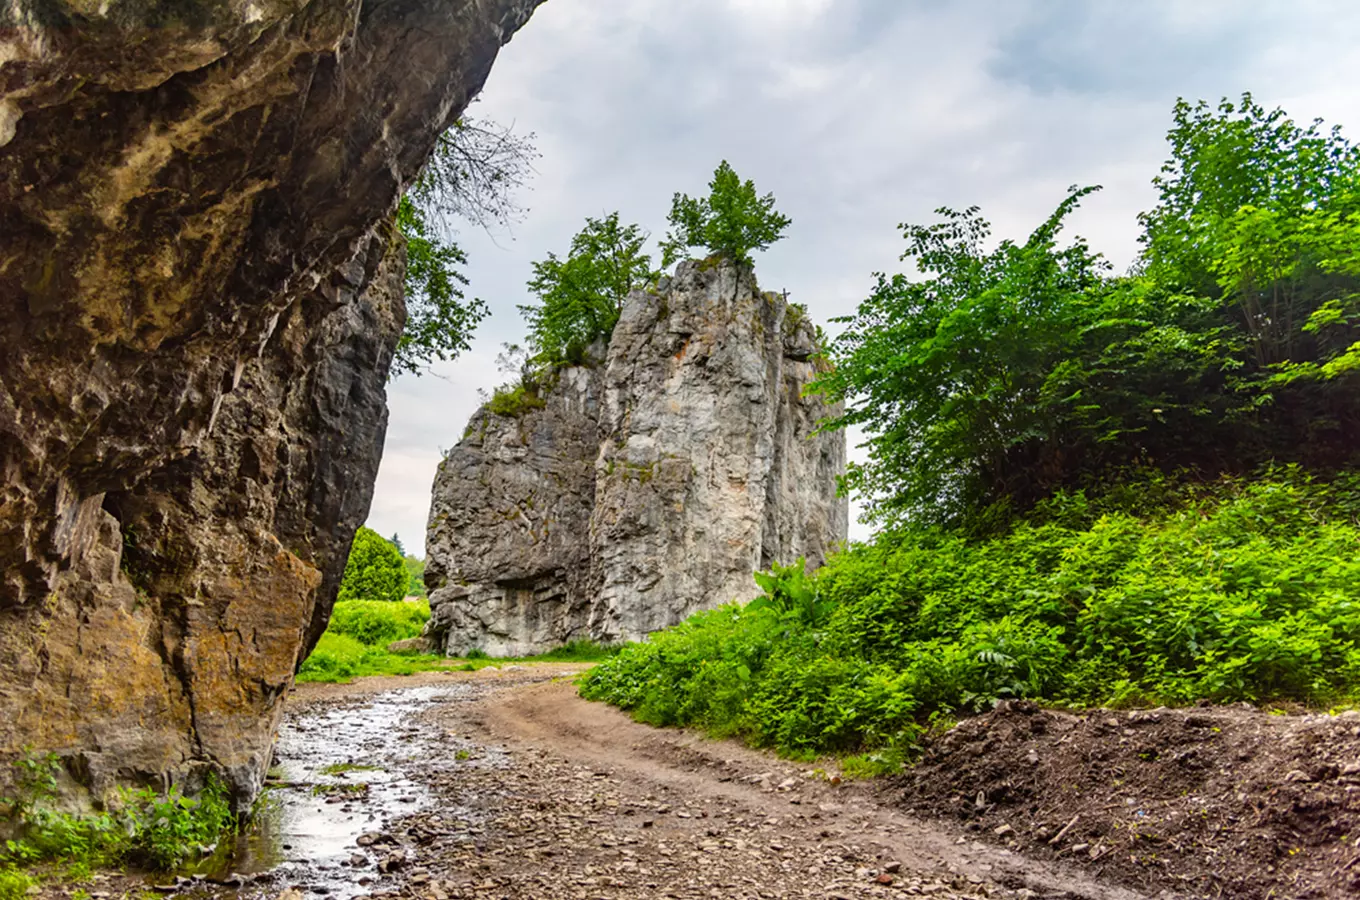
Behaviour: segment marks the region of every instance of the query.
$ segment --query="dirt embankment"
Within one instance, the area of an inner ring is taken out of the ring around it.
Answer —
[[[1066,860],[1085,867],[1101,880],[1151,891],[1169,888],[1188,896],[1262,900],[1266,898],[1352,898],[1360,893],[1360,714],[1279,716],[1244,707],[1070,714],[1042,710],[1027,702],[1007,702],[991,713],[965,721],[933,743],[922,761],[893,786],[905,808],[915,814],[952,820],[985,840],[1037,860]]]

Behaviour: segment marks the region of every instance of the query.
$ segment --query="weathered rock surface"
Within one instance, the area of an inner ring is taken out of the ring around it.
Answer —
[[[640,638],[706,608],[753,595],[752,572],[801,557],[817,565],[847,533],[848,506],[834,491],[845,462],[844,433],[813,435],[817,421],[833,411],[802,391],[816,375],[813,326],[780,296],[759,291],[749,270],[689,262],[654,293],[635,291],[626,304],[602,365],[565,368],[543,398],[544,405],[507,417],[480,409],[436,475],[427,542],[427,582],[432,586],[430,634],[452,654],[477,647],[495,655],[536,653],[577,638],[611,641]]]
[[[256,0],[90,3],[19,0],[0,9],[0,673],[0,774],[24,747],[58,751],[74,780],[100,794],[119,781],[188,781],[211,769],[224,774],[243,802],[259,787],[281,701],[300,658],[324,628],[352,534],[367,512],[386,422],[384,379],[404,318],[401,246],[383,221],[443,130],[479,90],[501,45],[540,0]]]

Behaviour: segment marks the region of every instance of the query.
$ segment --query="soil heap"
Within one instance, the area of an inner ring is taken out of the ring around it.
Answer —
[[[71,790],[103,795],[119,782],[192,784],[210,769],[224,776],[245,804],[260,786],[283,696],[297,664],[324,629],[354,530],[368,512],[386,421],[384,381],[404,321],[402,244],[388,223],[397,199],[443,132],[479,90],[501,45],[525,22],[539,0],[450,0],[438,3],[283,0],[77,3],[72,0],[16,0],[0,14],[0,527],[0,783],[21,752],[56,751]]]
[[[603,360],[558,370],[553,383],[509,414],[482,407],[436,474],[427,537],[427,578],[433,615],[427,635],[451,655],[477,648],[496,656],[538,653],[575,639],[634,640],[681,621],[693,612],[754,595],[753,572],[802,557],[815,567],[848,534],[848,506],[835,487],[846,461],[844,433],[815,434],[817,421],[838,411],[803,392],[817,374],[815,330],[801,310],[777,294],[760,291],[748,266],[689,261],[651,291],[635,291],[626,302]]]

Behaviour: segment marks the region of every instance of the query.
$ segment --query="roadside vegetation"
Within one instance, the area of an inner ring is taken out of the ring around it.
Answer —
[[[354,600],[337,602],[327,629],[315,648],[299,669],[297,682],[347,683],[356,677],[415,674],[419,672],[445,670],[474,671],[485,667],[537,662],[594,662],[611,657],[619,648],[587,641],[575,641],[541,656],[520,658],[494,658],[474,652],[461,659],[420,652],[389,652],[386,647],[393,642],[418,637],[430,616],[428,601],[396,602]]]
[[[38,875],[56,875],[68,881],[83,881],[95,867],[128,867],[165,872],[210,853],[217,840],[236,829],[236,821],[225,787],[212,776],[194,797],[183,796],[177,789],[162,793],[146,788],[135,791],[123,788],[103,812],[85,814],[62,812],[54,809],[62,766],[55,753],[42,756],[28,755],[16,761],[15,796],[0,798],[0,814],[13,837],[5,841],[0,857],[0,898],[21,897],[38,882]],[[42,867],[25,873],[19,867]]]
[[[880,534],[806,575],[800,563],[760,576],[761,599],[701,614],[595,668],[582,682],[583,695],[617,704],[653,725],[693,725],[797,756],[852,754],[848,769],[860,774],[899,769],[928,730],[1012,697],[1079,707],[1243,701],[1349,705],[1360,690],[1360,224],[1360,150],[1319,122],[1304,126],[1247,98],[1217,105],[1177,103],[1157,208],[1141,216],[1143,255],[1129,273],[1118,276],[1081,238],[1059,241],[1065,218],[1097,188],[1074,189],[1027,240],[994,244],[978,209],[940,210],[941,223],[902,226],[917,273],[883,276],[829,350],[832,366],[816,388],[847,410],[827,427],[863,426],[869,459],[851,468],[843,486],[863,497]]]

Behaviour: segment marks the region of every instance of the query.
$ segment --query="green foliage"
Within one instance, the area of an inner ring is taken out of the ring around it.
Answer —
[[[176,789],[162,795],[148,788],[135,791],[122,789],[117,801],[101,812],[80,815],[56,811],[52,807],[60,764],[55,755],[42,756],[27,755],[15,763],[21,799],[7,801],[7,818],[16,829],[16,837],[6,841],[0,864],[0,894],[23,887],[28,878],[13,869],[13,865],[49,861],[67,862],[77,871],[87,871],[91,865],[132,865],[158,870],[169,870],[203,854],[206,847],[237,826],[226,788],[212,775],[197,796],[187,798]]]
[[[1151,489],[1094,500],[1081,493],[1059,494],[1040,506],[1030,520],[985,540],[938,528],[889,533],[837,556],[806,582],[797,566],[764,577],[765,600],[699,614],[600,664],[582,681],[583,696],[615,703],[650,724],[698,726],[800,756],[829,752],[871,754],[849,764],[858,774],[891,770],[910,754],[921,733],[940,717],[986,709],[1001,698],[1033,698],[1053,703],[1091,705],[1291,700],[1312,703],[1353,700],[1360,694],[1360,523],[1360,483],[1354,476],[1324,484],[1290,468],[1253,482],[1226,481],[1210,485],[1152,483]],[[801,616],[811,597],[830,606],[823,615]]]
[[[533,277],[527,284],[539,302],[518,308],[529,324],[529,343],[533,352],[532,363],[537,367],[584,362],[587,347],[598,341],[608,342],[629,291],[654,279],[650,257],[641,251],[649,236],[638,225],[621,225],[618,211],[599,219],[587,217],[585,227],[574,236],[565,260],[550,252],[545,260],[533,263]]]
[[[526,182],[536,155],[531,136],[519,137],[506,128],[485,121],[465,118],[441,135],[428,162],[399,204],[395,220],[406,249],[405,287],[407,320],[393,360],[391,374],[418,373],[435,361],[452,359],[467,349],[474,329],[489,312],[482,300],[467,301],[462,290],[469,282],[459,269],[467,263],[466,255],[452,239],[451,219],[462,219],[487,228],[494,224],[508,225],[523,212],[515,200],[515,191]]]
[[[367,527],[360,527],[355,535],[339,589],[338,598],[341,602],[358,600],[399,602],[405,597],[409,579],[408,571],[401,555],[391,543]]]
[[[0,867],[0,900],[25,900],[30,890],[38,885],[37,880],[13,867]]]
[[[402,558],[408,574],[408,582],[405,595],[418,597],[423,599],[427,599],[427,590],[424,580],[425,560],[406,553]]]
[[[1058,489],[1109,484],[1131,467],[1242,473],[1275,459],[1335,470],[1355,463],[1360,430],[1360,153],[1334,130],[1298,129],[1279,111],[1267,113],[1247,98],[1238,106],[1177,105],[1171,157],[1158,180],[1161,204],[1143,216],[1145,255],[1135,273],[1115,278],[1080,237],[1061,245],[1056,238],[1068,214],[1096,188],[1075,189],[1026,241],[984,249],[991,228],[976,210],[940,209],[940,224],[902,226],[919,275],[881,276],[829,352],[834,364],[817,389],[847,402],[846,414],[827,426],[863,425],[870,459],[850,467],[844,486],[866,495],[869,518],[886,523],[965,524],[982,532],[997,527]]]
[[[502,386],[496,388],[487,404],[488,410],[494,414],[505,417],[518,417],[531,410],[543,408],[547,403],[540,394],[536,383],[522,381],[516,384]]]
[[[399,675],[409,675],[442,667],[443,657],[389,653],[384,647],[366,644],[350,636],[327,631],[300,667],[296,680],[300,683],[314,682],[347,683],[356,677]]]
[[[333,610],[327,632],[350,637],[366,645],[385,646],[392,642],[419,636],[430,615],[428,601],[395,603],[384,601],[354,601],[337,602]]]
[[[751,251],[765,249],[780,238],[790,222],[789,218],[774,210],[774,194],[758,195],[751,179],[743,182],[725,159],[715,171],[708,197],[696,199],[679,193],[674,195],[668,220],[673,227],[662,244],[662,267],[666,268],[684,256],[688,248],[698,247],[741,264],[751,265]]]
[[[466,255],[457,245],[442,238],[430,222],[426,213],[407,196],[401,199],[395,221],[406,245],[405,289],[407,317],[404,329],[396,348],[391,370],[393,376],[405,373],[418,374],[432,362],[452,359],[467,349],[475,327],[490,312],[481,300],[466,301],[463,290],[468,280],[457,267],[466,265]]]

